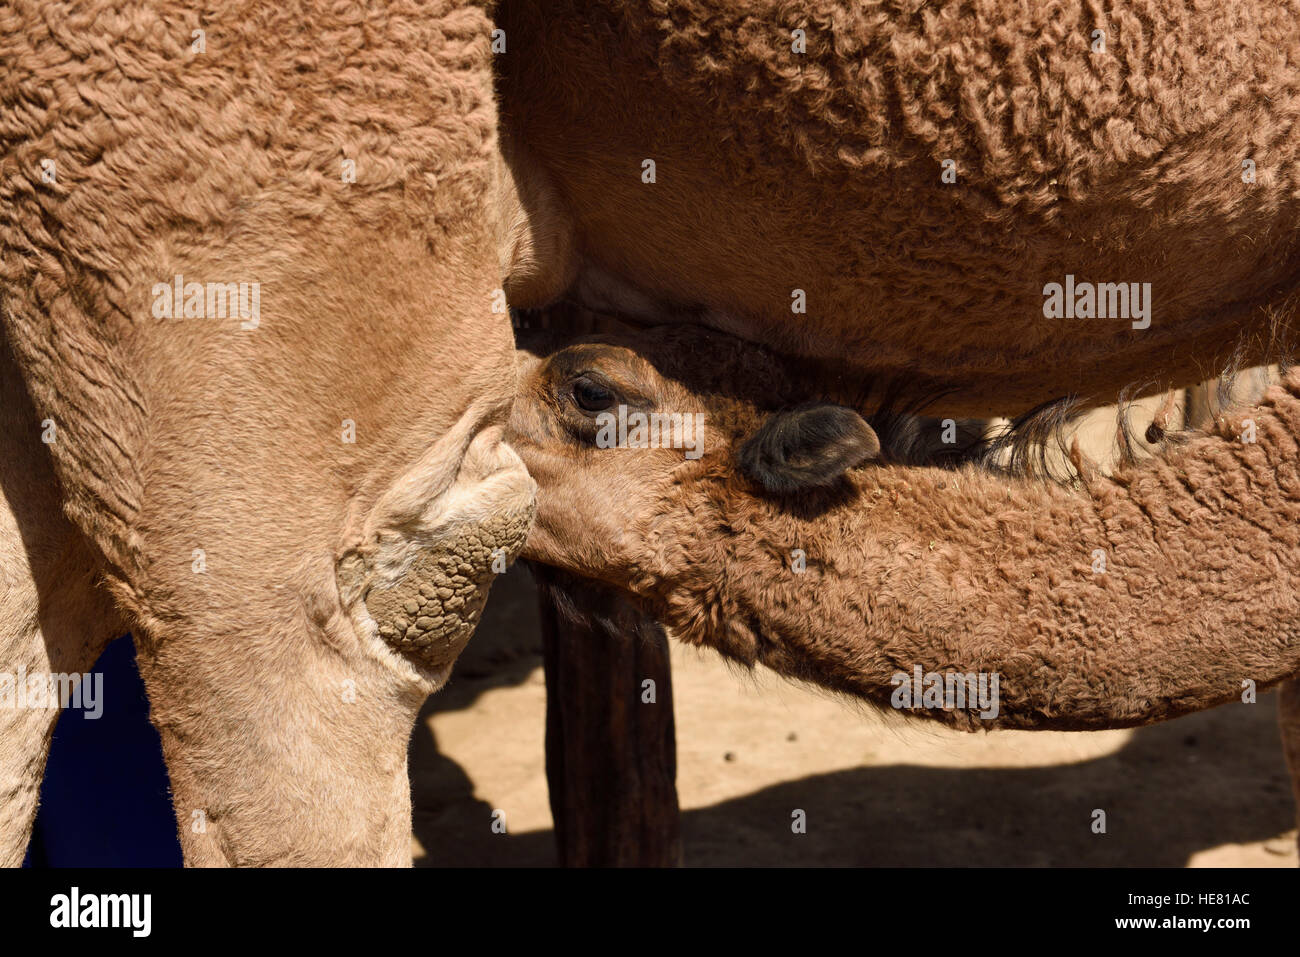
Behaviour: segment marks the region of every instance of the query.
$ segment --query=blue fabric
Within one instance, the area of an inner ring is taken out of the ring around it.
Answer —
[[[159,738],[148,719],[147,697],[136,665],[133,641],[129,634],[111,643],[92,670],[103,673],[103,712],[98,719],[88,720],[80,710],[64,710],[57,724],[41,790],[41,800],[25,866],[41,867],[108,866],[145,867],[181,867],[182,857]]]

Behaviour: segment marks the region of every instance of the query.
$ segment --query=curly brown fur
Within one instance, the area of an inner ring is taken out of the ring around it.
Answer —
[[[1300,46],[1296,0],[1193,5],[1176,0],[1040,3],[1027,0],[811,0],[637,0],[504,0],[497,17],[512,46],[497,62],[504,126],[568,204],[589,283],[607,303],[623,285],[626,301],[641,311],[646,303],[790,354],[839,360],[869,378],[897,378],[919,394],[943,393],[942,414],[1015,415],[1067,393],[1102,402],[1130,382],[1186,385],[1226,365],[1238,340],[1249,343],[1244,365],[1262,363],[1271,334],[1294,329],[1300,278]],[[1086,282],[1151,282],[1151,327],[1135,330],[1127,319],[1045,318],[1043,288],[1071,274]],[[792,314],[793,290],[806,293],[807,314]],[[656,161],[656,182],[641,181],[644,159]],[[806,53],[791,50],[795,28],[806,33]],[[1092,31],[1105,31],[1105,53],[1092,52]],[[955,163],[956,182],[940,181],[944,160]],[[1242,182],[1244,160],[1255,163],[1255,182]]]

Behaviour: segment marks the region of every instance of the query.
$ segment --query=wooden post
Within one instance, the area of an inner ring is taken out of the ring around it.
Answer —
[[[643,615],[615,590],[544,566],[531,565],[539,590],[547,699],[546,764],[560,865],[565,866],[679,866],[682,861],[680,819],[675,782],[676,765],[674,721],[667,639],[660,625]]]

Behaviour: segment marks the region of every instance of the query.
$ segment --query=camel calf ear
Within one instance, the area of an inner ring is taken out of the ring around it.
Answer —
[[[773,414],[742,446],[738,461],[742,473],[771,493],[783,494],[832,485],[850,469],[880,454],[880,444],[876,433],[857,412],[842,406],[826,404],[811,404]]]

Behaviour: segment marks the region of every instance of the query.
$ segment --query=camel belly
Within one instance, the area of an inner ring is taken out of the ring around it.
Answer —
[[[1116,4],[1095,47],[1093,18],[1084,4],[1024,11],[1014,5],[935,4],[918,13],[829,0],[788,15],[768,4],[712,0],[669,15],[621,3],[548,4],[509,0],[500,17],[518,45],[500,65],[504,124],[569,203],[588,270],[577,285],[592,306],[631,304],[636,315],[705,324],[786,353],[840,365],[842,374],[889,379],[920,395],[941,394],[944,414],[1012,414],[1072,392],[1110,403],[1122,387],[1149,380],[1152,390],[1191,383],[1220,369],[1240,343],[1246,363],[1263,362],[1273,323],[1292,324],[1300,275],[1300,204],[1292,172],[1300,153],[1300,129],[1289,119],[1300,104],[1300,51],[1290,10],[1282,3],[1192,9],[1170,0],[1147,5],[1141,17]],[[1150,284],[1149,316],[1045,309],[1045,288],[1069,277],[1094,285]],[[794,28],[807,42],[792,50]]]

